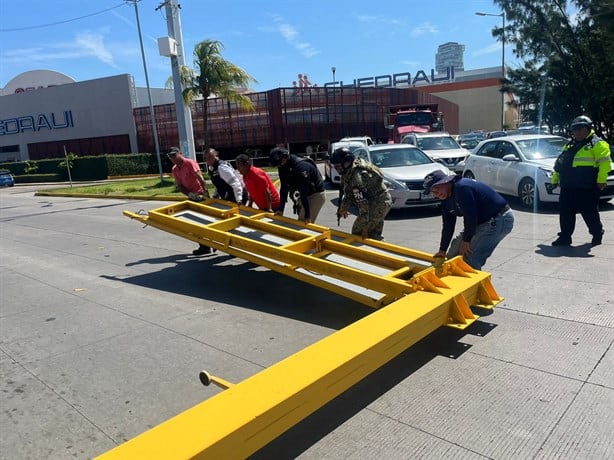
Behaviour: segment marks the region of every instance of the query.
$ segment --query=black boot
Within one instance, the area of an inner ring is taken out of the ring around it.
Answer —
[[[602,238],[605,231],[603,228],[600,233],[596,235],[593,235],[591,243],[591,246],[595,246],[603,244],[602,243]]]
[[[553,246],[570,246],[572,242],[571,237],[566,237],[562,235],[559,232],[559,237],[554,241],[550,244]]]
[[[196,249],[191,253],[194,255],[203,255],[210,254],[211,252],[211,248],[206,246],[200,245],[198,249]]]

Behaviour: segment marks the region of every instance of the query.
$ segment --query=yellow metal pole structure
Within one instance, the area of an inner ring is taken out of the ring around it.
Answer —
[[[379,310],[239,383],[233,384],[203,371],[200,375],[202,383],[219,385],[224,391],[100,456],[101,460],[128,459],[237,459],[249,456],[440,326],[464,329],[478,318],[470,309],[471,304],[491,308],[501,300],[491,283],[490,274],[472,269],[459,257],[446,261],[436,268],[427,266],[433,262],[431,255],[381,242],[358,239],[354,236],[313,225],[296,226],[288,219],[275,219],[269,214],[242,207],[229,207],[216,200],[209,200],[203,205],[186,202],[152,211],[146,216],[125,212],[128,216],[161,229],[211,246],[375,307]],[[352,291],[352,287],[336,286],[334,279],[379,292],[374,300],[368,295]],[[187,210],[199,210],[209,217],[181,215]],[[331,279],[321,279],[322,274]]]
[[[476,320],[461,293],[454,295],[420,291],[400,299],[243,381],[129,441],[100,456],[99,460],[132,459],[240,459],[249,456],[415,343],[439,327],[448,324],[454,316],[464,322],[463,327]]]
[[[202,384],[206,386],[213,384],[223,389],[227,389],[235,385],[219,377],[212,375],[205,370],[202,370],[199,374],[199,378]]]

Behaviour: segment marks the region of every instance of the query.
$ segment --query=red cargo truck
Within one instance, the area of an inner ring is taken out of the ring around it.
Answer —
[[[385,115],[384,123],[389,132],[388,143],[401,143],[403,136],[409,133],[414,132],[425,133],[423,132],[445,131],[443,113],[438,111],[438,104],[411,104],[409,105],[401,105],[389,107],[389,113]]]

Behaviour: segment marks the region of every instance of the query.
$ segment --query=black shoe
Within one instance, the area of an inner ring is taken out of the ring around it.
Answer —
[[[551,243],[552,246],[570,246],[572,242],[570,238],[566,238],[559,236],[556,240]]]
[[[593,235],[591,243],[591,246],[595,246],[603,244],[602,243],[602,238],[605,231],[602,229],[601,233],[597,235]]]
[[[193,255],[203,255],[210,254],[211,252],[211,248],[206,246],[201,246],[197,249],[196,249],[193,251],[192,252]]]

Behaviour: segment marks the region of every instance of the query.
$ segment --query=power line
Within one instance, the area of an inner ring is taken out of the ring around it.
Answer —
[[[123,3],[113,7],[78,17],[57,22],[25,27],[6,29],[0,29],[0,32],[11,32],[36,29],[62,24],[75,21],[82,19],[100,14],[120,7],[126,5]]]

